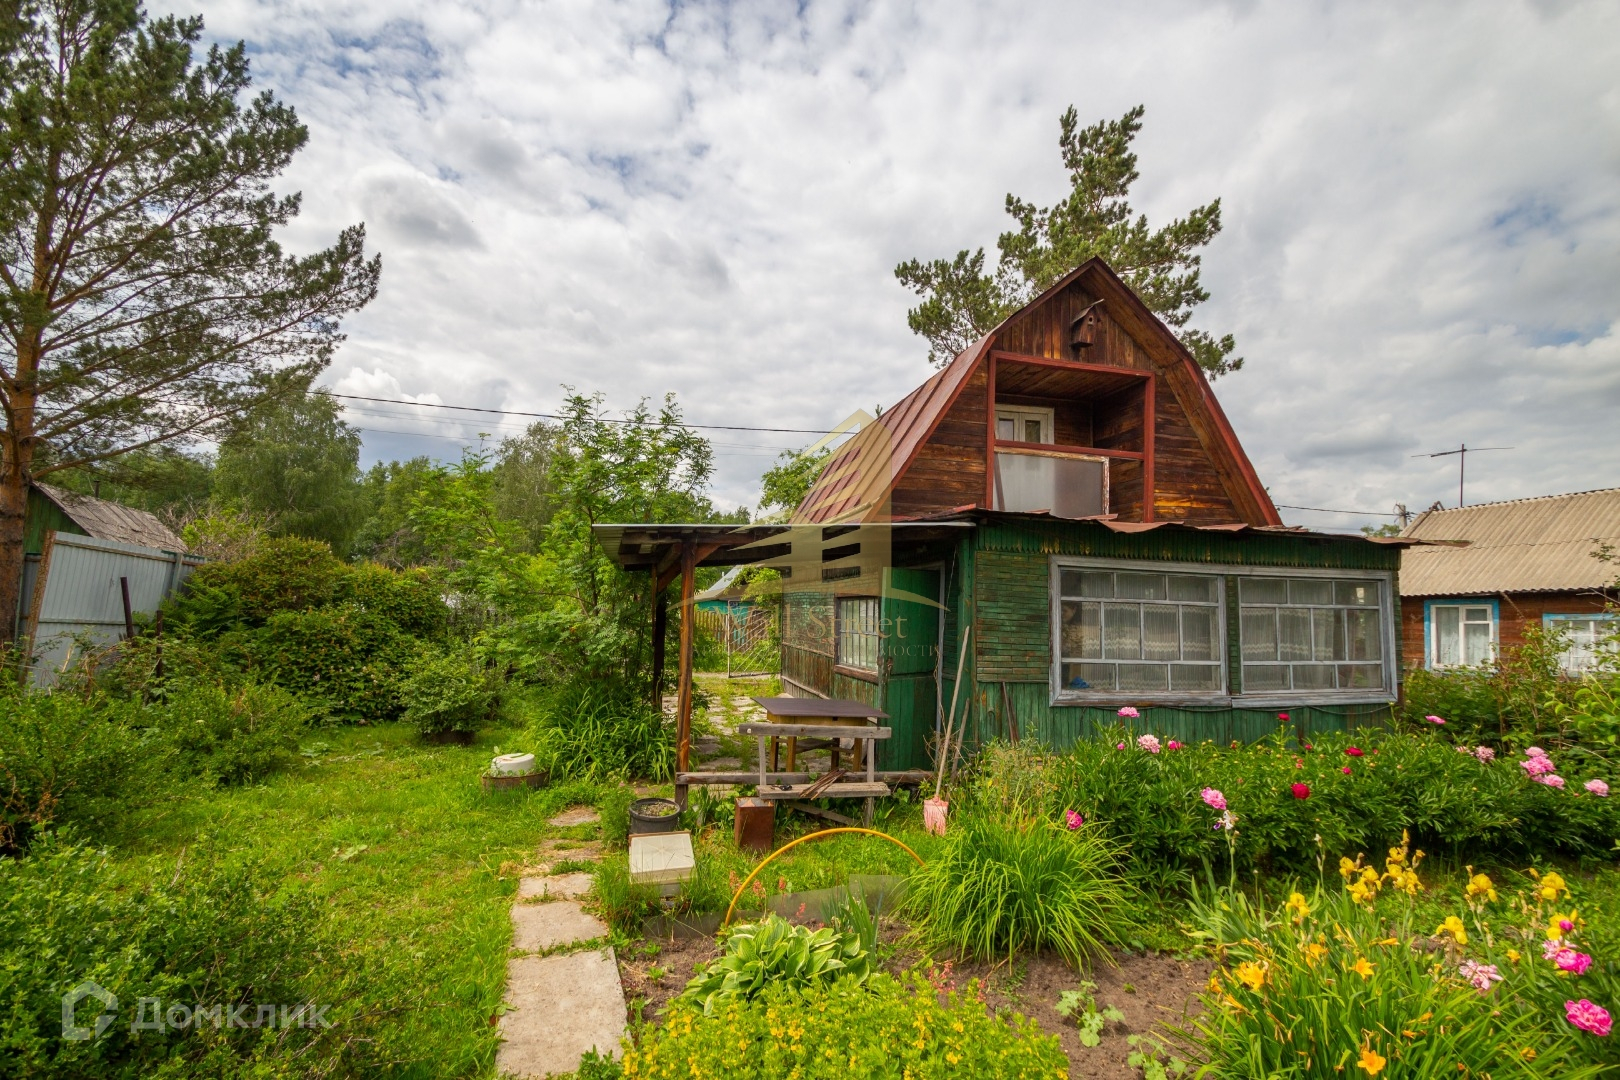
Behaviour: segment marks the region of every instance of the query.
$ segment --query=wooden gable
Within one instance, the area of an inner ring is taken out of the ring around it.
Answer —
[[[995,508],[992,454],[1002,451],[1102,459],[1107,471],[1107,513],[1119,521],[1274,526],[1282,522],[1195,361],[1169,330],[1100,259],[1092,259],[997,327],[839,450],[807,496],[796,517],[805,521],[913,519],[969,508]],[[993,440],[996,405],[1044,410],[1053,418],[1048,446]],[[1071,344],[1076,320],[1089,309],[1094,316],[1087,348]]]

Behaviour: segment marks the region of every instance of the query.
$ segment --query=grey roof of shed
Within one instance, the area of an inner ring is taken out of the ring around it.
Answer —
[[[184,541],[154,515],[149,512],[91,496],[73,492],[36,481],[34,487],[91,536],[98,539],[112,540],[179,553],[188,552]]]
[[[1561,592],[1600,589],[1613,584],[1620,571],[1620,565],[1593,557],[1600,544],[1620,545],[1620,488],[1607,489],[1424,512],[1409,525],[1401,536],[1432,541],[1466,542],[1466,546],[1428,546],[1411,548],[1403,553],[1399,585],[1403,596],[1477,595],[1507,592]]]

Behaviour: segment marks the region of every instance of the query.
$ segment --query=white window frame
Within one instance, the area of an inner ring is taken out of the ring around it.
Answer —
[[[1596,669],[1599,653],[1598,642],[1620,628],[1620,616],[1605,612],[1579,614],[1547,613],[1543,615],[1543,627],[1550,631],[1555,628],[1569,630],[1571,623],[1592,623],[1594,639],[1590,645],[1581,645],[1571,639],[1570,647],[1559,654],[1560,669],[1564,674],[1577,677]],[[1586,663],[1574,664],[1570,661],[1578,657],[1584,658]]]
[[[1021,421],[1036,420],[1041,424],[1042,438],[1034,441],[1043,444],[1050,445],[1055,444],[1055,410],[1051,408],[1005,405],[996,405],[995,410],[995,419],[998,431],[995,441],[1006,442],[1029,442],[1030,440],[1015,438],[1011,440],[1001,439],[999,435],[999,425],[1003,419],[1013,420],[1016,435],[1021,425]]]
[[[1049,557],[1050,701],[1053,706],[1175,704],[1205,704],[1260,708],[1332,704],[1383,704],[1395,700],[1399,661],[1393,571],[1245,566],[1226,564],[1068,556]],[[1218,601],[1217,631],[1220,636],[1221,689],[1220,693],[1100,692],[1068,690],[1062,686],[1062,599],[1060,574],[1063,569],[1092,569],[1214,576],[1221,580]],[[1319,578],[1377,581],[1379,587],[1378,618],[1383,686],[1329,691],[1273,691],[1233,694],[1228,622],[1232,617],[1227,600],[1228,580],[1248,577]]]
[[[1424,665],[1429,670],[1458,670],[1473,666],[1465,663],[1445,664],[1440,661],[1441,640],[1438,613],[1444,609],[1458,609],[1459,629],[1459,650],[1463,648],[1466,638],[1462,628],[1466,623],[1468,609],[1487,611],[1489,629],[1488,642],[1490,655],[1483,663],[1491,663],[1498,657],[1500,648],[1500,619],[1497,605],[1489,598],[1463,599],[1430,600],[1426,604],[1425,611],[1426,635]]]
[[[834,667],[877,677],[881,667],[882,655],[882,602],[880,597],[862,595],[858,596],[834,596]],[[845,604],[870,605],[870,631],[846,632],[846,619],[844,609]],[[872,666],[851,662],[845,659],[845,641],[853,638],[871,638]]]
[[[1289,579],[1294,580],[1373,581],[1379,593],[1374,609],[1378,612],[1380,682],[1378,686],[1335,689],[1244,691],[1233,696],[1234,705],[1261,707],[1342,703],[1348,704],[1381,703],[1394,700],[1399,668],[1399,644],[1394,617],[1393,579],[1388,572],[1353,569],[1317,569],[1246,567],[1232,576],[1238,580],[1239,593],[1237,619],[1239,666],[1267,663],[1247,661],[1242,654],[1243,578]],[[1335,603],[1327,605],[1296,604],[1274,605],[1265,603],[1251,606],[1265,607],[1344,610],[1352,606]],[[1300,661],[1277,660],[1276,667],[1299,663],[1330,665],[1372,663],[1366,660]],[[1246,681],[1246,674],[1240,670],[1239,679]]]

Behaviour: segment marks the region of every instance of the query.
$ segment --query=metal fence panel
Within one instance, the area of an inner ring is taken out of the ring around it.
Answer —
[[[122,638],[125,627],[121,580],[127,580],[131,613],[152,616],[167,597],[177,590],[202,559],[121,542],[65,533],[53,533],[49,538],[36,575],[25,575],[23,601],[30,615],[26,633],[34,642],[36,684],[50,685],[82,647],[104,647]]]

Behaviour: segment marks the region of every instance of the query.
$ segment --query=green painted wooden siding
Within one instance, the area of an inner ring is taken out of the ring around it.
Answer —
[[[1051,664],[1049,586],[1046,556],[1035,554],[1015,554],[981,551],[976,555],[977,635],[979,642],[974,656],[979,678],[986,681],[1047,681]]]
[[[1115,533],[1099,523],[1054,521],[1038,523],[999,523],[974,529],[974,545],[981,551],[1193,562],[1239,565],[1335,569],[1397,570],[1399,565],[1400,548],[1369,543],[1358,536],[1339,539],[1303,538],[1285,533],[1236,535],[1210,531],[1156,530],[1140,533]]]
[[[891,738],[880,745],[879,766],[886,769],[925,768],[929,765],[928,744],[934,733],[936,709],[934,675],[938,649],[938,608],[928,601],[939,595],[939,574],[932,570],[893,568],[888,571],[882,611],[886,633],[883,643],[884,673],[881,707],[888,713]]]
[[[45,534],[50,530],[76,535],[85,535],[85,530],[72,520],[53,502],[38,491],[30,489],[28,496],[25,523],[24,552],[37,554],[43,552]]]

